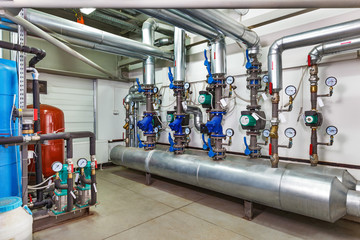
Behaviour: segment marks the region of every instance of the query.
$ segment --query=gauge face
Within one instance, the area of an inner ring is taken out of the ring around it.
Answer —
[[[156,93],[158,92],[158,88],[156,87],[154,87],[153,92]]]
[[[132,108],[135,104],[135,102],[132,101],[131,104]]]
[[[325,81],[325,83],[327,86],[332,87],[336,85],[337,83],[337,79],[334,77],[328,77]]]
[[[284,133],[285,133],[285,136],[289,138],[292,138],[296,136],[296,130],[293,128],[287,128]]]
[[[263,136],[267,138],[268,136],[269,138],[270,132],[268,129],[264,129],[266,130],[263,130],[262,135],[263,133]]]
[[[63,166],[62,163],[61,163],[57,161],[53,163],[51,167],[54,172],[58,172],[61,171]]]
[[[159,130],[158,127],[155,127],[154,130],[155,133],[158,133]]]
[[[87,165],[87,160],[84,158],[80,158],[77,162],[78,167],[83,168]]]
[[[229,76],[226,78],[226,82],[228,85],[232,85],[233,84],[235,80],[233,76]]]
[[[329,135],[333,136],[337,134],[338,130],[335,126],[328,126],[326,129],[326,133]]]
[[[234,130],[232,128],[228,128],[226,131],[226,135],[229,137],[232,137],[234,134]]]
[[[186,127],[184,131],[186,135],[189,135],[191,133],[191,129],[188,127]]]
[[[268,75],[264,75],[262,78],[262,79],[264,83],[268,83],[269,81],[269,76]]]
[[[190,84],[189,83],[185,83],[184,85],[184,89],[187,90],[190,88]]]
[[[286,87],[285,92],[288,96],[294,96],[296,93],[296,87],[292,85],[290,85]]]
[[[133,124],[130,124],[129,127],[131,130],[134,128]]]

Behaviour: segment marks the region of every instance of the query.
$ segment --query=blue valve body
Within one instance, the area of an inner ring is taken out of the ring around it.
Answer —
[[[216,135],[214,136],[219,135],[223,136],[223,131],[222,126],[221,124],[224,112],[211,112],[211,113],[216,115],[208,122],[207,121],[206,126],[209,132],[213,133]]]
[[[175,120],[171,123],[169,124],[169,128],[170,127],[172,131],[174,131],[178,134],[183,134],[182,127],[182,121],[185,116],[183,115],[177,115],[176,117],[175,115]]]
[[[257,66],[253,66],[250,60],[249,53],[248,54],[248,49],[246,49],[246,56],[247,62],[245,67],[247,68],[245,69],[257,69],[258,67]]]
[[[146,133],[150,134],[154,133],[153,131],[153,127],[152,123],[153,117],[150,113],[149,115],[145,115],[143,119],[139,121],[138,122],[138,127],[143,131]]]

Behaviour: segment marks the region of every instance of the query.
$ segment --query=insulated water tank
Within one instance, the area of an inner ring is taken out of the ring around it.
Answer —
[[[44,104],[40,104],[40,124],[41,134],[53,133],[58,132],[64,132],[65,125],[64,122],[64,115],[63,111],[56,107]],[[48,177],[55,174],[51,168],[52,163],[58,161],[63,163],[64,159],[64,140],[60,139],[61,140],[52,140],[48,141],[41,146],[42,154],[42,165],[43,173],[44,177]],[[35,165],[33,160],[29,166],[29,172],[35,172]],[[29,149],[33,150],[34,148],[33,146],[29,146]],[[33,106],[29,104],[28,108],[33,108]]]
[[[18,136],[18,120],[14,123],[11,118],[13,106],[18,106],[18,82],[16,62],[14,61],[4,59],[0,59],[0,137]],[[0,190],[0,197],[17,196],[21,197],[21,163],[19,147],[17,146],[7,146],[9,147],[0,146],[0,181],[1,185]]]

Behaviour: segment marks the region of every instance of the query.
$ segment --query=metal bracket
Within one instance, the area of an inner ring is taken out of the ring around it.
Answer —
[[[253,206],[253,202],[248,201],[244,200],[244,208],[245,214],[244,218],[247,220],[251,221],[252,220],[254,215]]]
[[[149,173],[145,173],[145,178],[146,176],[145,183],[147,186],[150,186],[152,181],[151,180],[151,174]]]

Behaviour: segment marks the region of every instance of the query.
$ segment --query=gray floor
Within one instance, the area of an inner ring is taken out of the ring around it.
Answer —
[[[182,239],[190,240],[197,239],[306,239],[319,239],[323,240],[338,239],[360,239],[360,224],[345,220],[341,220],[333,224],[328,223],[270,208],[261,207],[257,210],[258,214],[252,222],[243,219],[244,214],[242,201],[199,189],[190,186],[160,178],[154,178],[151,186],[144,185],[145,178],[143,173],[119,167],[109,167],[105,169],[97,171],[98,188],[100,205],[92,210],[94,214],[86,218],[75,220],[35,233],[33,239],[54,239],[58,237],[65,239],[73,238],[90,240],[95,239],[169,239],[173,240]]]

